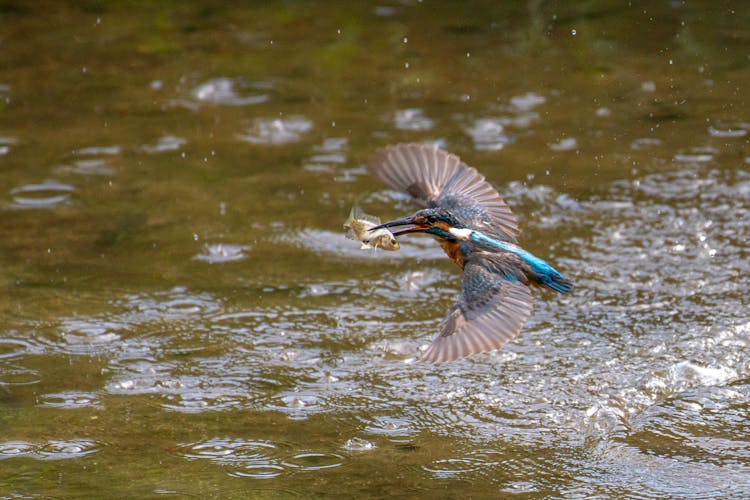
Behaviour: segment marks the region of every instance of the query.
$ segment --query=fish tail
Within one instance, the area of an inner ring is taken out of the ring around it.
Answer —
[[[350,211],[349,215],[345,222],[343,223],[344,228],[350,228],[355,219],[356,211],[357,207],[353,206]]]
[[[353,226],[358,214],[358,208],[355,204],[351,209],[348,217],[343,224],[343,227],[348,230],[345,235],[347,239],[355,240],[359,240]]]

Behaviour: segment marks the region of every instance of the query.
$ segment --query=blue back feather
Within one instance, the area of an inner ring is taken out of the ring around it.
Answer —
[[[475,243],[515,254],[531,266],[532,270],[539,276],[539,282],[544,285],[560,293],[568,293],[572,288],[572,284],[564,278],[562,274],[545,261],[520,247],[512,243],[497,240],[485,235],[479,231],[473,230],[470,234],[469,239]]]

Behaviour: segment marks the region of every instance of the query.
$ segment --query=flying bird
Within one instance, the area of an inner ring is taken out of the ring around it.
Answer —
[[[368,162],[368,170],[390,187],[407,193],[421,209],[411,215],[372,227],[370,231],[388,227],[394,236],[416,233],[426,233],[436,238],[445,252],[463,271],[463,286],[457,302],[451,309],[442,324],[440,332],[420,357],[422,361],[441,363],[499,349],[518,334],[532,313],[533,299],[529,289],[530,285],[544,286],[560,293],[571,291],[572,283],[546,261],[521,248],[516,241],[519,231],[516,217],[498,193],[476,169],[461,161],[459,157],[433,145],[409,143],[389,146],[377,151]]]

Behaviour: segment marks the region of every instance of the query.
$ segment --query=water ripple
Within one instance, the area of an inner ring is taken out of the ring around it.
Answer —
[[[330,137],[324,140],[322,144],[314,146],[314,153],[307,162],[304,167],[307,171],[315,172],[334,173],[338,171],[342,165],[346,163],[346,154],[348,147],[348,138]]]
[[[10,441],[0,442],[0,460],[21,457],[30,458],[38,460],[58,460],[79,458],[90,455],[98,451],[98,445],[94,440],[80,439],[73,440],[52,440],[45,442],[35,443],[24,441]]]
[[[18,139],[12,137],[0,136],[0,156],[6,155],[11,151],[12,147],[18,144]]]
[[[706,163],[712,161],[717,151],[713,148],[705,147],[695,147],[686,152],[679,153],[674,155],[673,160],[680,163]]]
[[[107,321],[79,318],[71,318],[63,321],[59,329],[60,341],[54,344],[55,350],[72,354],[98,354],[118,348],[123,335],[128,329],[127,325],[113,321]]]
[[[622,441],[646,454],[674,457],[679,457],[687,454],[704,462],[719,465],[750,464],[750,424],[744,417],[745,410],[750,402],[750,384],[740,383],[729,386],[698,387],[680,392],[647,408],[631,420],[631,431]]]
[[[41,382],[42,376],[38,370],[24,366],[21,364],[3,360],[0,363],[0,386],[24,386],[37,384]]]
[[[434,122],[424,114],[424,110],[417,108],[406,108],[408,109],[397,110],[394,117],[394,124],[397,129],[401,130],[420,131],[424,131],[432,129],[434,126]]]
[[[283,463],[286,467],[294,468],[304,471],[314,471],[338,467],[344,465],[344,457],[334,453],[326,453],[309,452],[297,454],[286,459]]]
[[[260,104],[266,102],[271,98],[268,93],[257,91],[266,91],[271,88],[270,84],[263,82],[259,82],[248,84],[240,80],[223,77],[210,80],[200,84],[193,89],[192,94],[193,98],[200,102],[219,105],[236,106],[243,106]],[[248,90],[256,92],[252,95],[241,95]]]
[[[538,93],[533,92],[530,92],[517,96],[512,97],[510,101],[513,106],[519,110],[524,111],[528,111],[532,109],[537,107],[546,102],[546,98]]]
[[[221,438],[217,437],[201,442],[179,445],[186,451],[182,454],[188,459],[206,459],[217,464],[232,467],[231,475],[261,479],[267,479],[275,477],[283,473],[285,469],[281,464],[280,454],[284,451],[275,444],[268,441],[250,441],[241,439]]]
[[[712,126],[708,128],[708,132],[712,137],[727,138],[737,138],[744,137],[748,134],[748,130],[741,128],[718,128]]]
[[[432,473],[435,477],[443,479],[452,478],[463,475],[469,472],[473,472],[478,470],[482,467],[482,463],[470,457],[452,458],[434,460],[430,465],[423,467],[425,471]]]
[[[19,357],[34,351],[34,345],[25,339],[6,337],[4,338],[0,338],[0,360]]]
[[[552,151],[573,151],[578,147],[578,143],[576,139],[572,137],[561,138],[557,143],[549,143],[548,146]]]
[[[345,458],[339,454],[310,451],[292,453],[289,445],[276,443],[265,440],[250,440],[217,437],[204,441],[179,445],[185,458],[192,460],[209,460],[214,463],[231,468],[230,475],[240,477],[248,477],[256,479],[268,479],[294,471],[315,471],[338,467],[344,464]]]
[[[364,431],[372,434],[386,436],[395,441],[402,442],[410,441],[415,432],[411,422],[407,419],[402,417],[380,416],[374,416],[366,420]]]
[[[178,150],[187,143],[187,139],[180,137],[167,135],[159,138],[155,144],[145,144],[140,146],[140,150],[148,154],[156,154]]]
[[[137,294],[128,296],[126,302],[133,312],[148,318],[159,319],[179,319],[214,313],[222,307],[210,294],[193,294],[183,287],[176,287],[166,292],[151,294]]]
[[[482,118],[474,121],[472,125],[466,129],[466,133],[472,138],[475,148],[480,151],[495,151],[503,149],[507,144],[511,142],[511,137],[504,133],[505,128],[502,119],[492,118]]]
[[[303,136],[312,130],[314,124],[309,120],[302,116],[289,116],[285,118],[265,119],[261,118],[255,119],[253,126],[244,134],[239,135],[239,139],[252,144],[279,145],[293,143],[301,140]]]
[[[743,277],[750,271],[745,255],[750,177],[740,169],[720,169],[711,162],[667,163],[629,175],[582,199],[569,198],[548,184],[512,183],[501,190],[524,213],[534,213],[527,225],[531,231],[557,230],[556,244],[545,253],[577,283],[576,293],[560,297],[536,292],[535,313],[522,333],[501,351],[437,367],[414,362],[414,355],[437,334],[444,315],[460,291],[461,277],[430,238],[405,239],[401,252],[362,252],[340,232],[310,228],[296,233],[280,230],[273,242],[316,253],[321,260],[348,267],[339,279],[297,276],[292,284],[263,277],[239,290],[196,292],[185,287],[126,295],[108,304],[107,313],[67,317],[41,330],[53,330],[54,339],[41,347],[55,353],[111,356],[104,370],[107,394],[151,395],[166,412],[192,413],[246,411],[281,416],[282,420],[355,419],[355,428],[342,431],[333,450],[308,449],[280,450],[277,443],[222,437],[185,446],[186,458],[208,460],[226,467],[229,475],[261,478],[345,466],[347,454],[373,456],[392,446],[413,446],[426,435],[466,439],[482,451],[461,450],[428,456],[421,470],[426,477],[489,481],[503,492],[545,493],[555,484],[571,496],[586,490],[586,482],[609,485],[637,484],[649,493],[678,496],[692,486],[710,493],[719,482],[706,477],[706,466],[729,478],[726,468],[747,462],[746,394],[748,325]],[[98,393],[72,389],[38,396],[38,406],[69,409],[97,407]],[[39,351],[37,344],[11,337],[0,345],[3,382],[28,354]],[[578,472],[575,478],[550,477],[549,462],[570,459],[571,448],[578,463],[554,469]],[[377,194],[385,202],[403,202],[385,190]],[[21,456],[32,443],[7,446]],[[667,472],[658,480],[645,479],[653,469]],[[689,486],[678,488],[680,474],[690,474]],[[335,152],[342,144],[323,146]],[[712,484],[700,489],[699,478]]]
[[[38,406],[50,408],[74,409],[87,408],[103,409],[103,407],[98,398],[97,394],[77,391],[69,391],[65,392],[44,394],[38,397]]]
[[[313,414],[331,410],[327,406],[322,404],[319,396],[314,392],[303,393],[295,391],[285,391],[276,395],[272,402],[265,405],[266,409],[283,412],[292,420],[303,420],[308,418]]]
[[[108,160],[101,158],[89,158],[77,160],[71,165],[64,165],[57,168],[56,171],[65,174],[71,173],[88,176],[92,175],[103,176],[108,176],[114,174],[115,170],[108,165]]]
[[[93,146],[85,147],[75,150],[74,154],[81,156],[116,156],[122,154],[122,147],[118,145],[113,145],[109,146]]]
[[[61,205],[69,201],[75,190],[73,186],[53,180],[47,180],[38,184],[29,184],[17,187],[11,190],[13,201],[11,205],[14,208],[26,209],[53,208]]]

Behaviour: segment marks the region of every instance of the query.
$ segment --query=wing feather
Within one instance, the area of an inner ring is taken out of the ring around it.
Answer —
[[[499,349],[510,340],[516,337],[531,314],[533,307],[533,300],[527,285],[519,281],[507,278],[513,274],[498,272],[498,266],[507,265],[507,261],[502,260],[491,254],[477,253],[471,255],[465,266],[464,287],[457,303],[450,311],[442,326],[441,331],[421,356],[421,360],[436,363],[451,361],[471,355]]]
[[[367,163],[370,172],[391,187],[409,194],[420,207],[440,207],[449,210],[466,226],[481,230],[489,235],[505,241],[515,242],[519,232],[517,220],[510,208],[486,179],[477,170],[461,161],[459,157],[443,150],[434,145],[414,143],[405,143],[386,147],[376,152]]]

